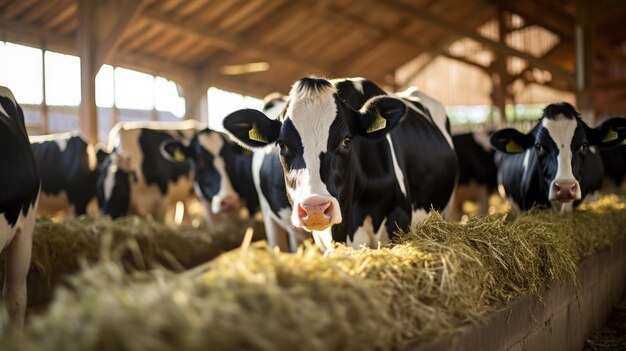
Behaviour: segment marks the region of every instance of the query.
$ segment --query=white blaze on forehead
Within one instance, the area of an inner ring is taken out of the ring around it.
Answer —
[[[112,191],[115,185],[115,173],[116,173],[118,169],[117,165],[116,165],[112,163],[107,169],[106,172],[107,172],[105,177],[104,184],[104,197],[107,202],[111,197]]]
[[[112,153],[110,157],[111,157],[111,162],[107,168],[104,183],[104,197],[107,202],[111,197],[113,189],[115,185],[115,173],[120,169],[125,172],[130,173],[132,170],[131,161],[131,157],[127,154],[123,152],[119,153]]]
[[[224,139],[217,133],[213,132],[211,133],[203,133],[199,134],[198,139],[203,148],[213,156],[213,165],[220,176],[220,183],[218,192],[211,201],[211,209],[213,213],[217,213],[221,211],[221,203],[223,199],[229,196],[233,196],[238,197],[234,189],[227,172],[224,159],[219,155],[224,145]]]
[[[572,167],[572,154],[571,147],[572,141],[577,125],[577,121],[574,119],[568,119],[559,114],[554,120],[545,118],[542,121],[542,125],[548,132],[555,144],[558,150],[558,164],[557,173],[554,179],[568,179],[573,180],[574,178]]]
[[[303,147],[303,157],[307,168],[290,171],[290,178],[297,179],[296,189],[288,189],[291,197],[295,203],[311,195],[330,195],[325,184],[321,181],[320,168],[320,154],[327,151],[327,145],[331,126],[337,116],[337,109],[334,97],[335,90],[334,86],[324,87],[317,91],[301,89],[298,82],[293,88],[290,94],[290,104],[287,110],[287,117],[290,118],[300,137]]]
[[[576,119],[571,119],[565,118],[562,114],[553,119],[543,118],[542,125],[547,131],[558,149],[557,164],[557,172],[555,177],[552,181],[549,192],[549,199],[553,199],[557,196],[553,192],[553,188],[552,184],[556,181],[565,180],[575,181],[576,185],[576,197],[578,200],[581,196],[580,187],[573,174],[572,163],[572,153],[571,146],[575,131],[578,125]]]

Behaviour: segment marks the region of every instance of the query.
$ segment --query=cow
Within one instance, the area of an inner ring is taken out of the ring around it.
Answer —
[[[259,211],[259,200],[253,183],[252,154],[248,151],[230,140],[225,134],[206,128],[195,133],[188,144],[173,140],[163,145],[162,150],[164,156],[176,163],[176,154],[179,150],[185,157],[192,170],[195,193],[201,200],[205,209],[206,217],[209,218],[220,213],[239,209],[242,199],[251,217]]]
[[[477,131],[469,133],[458,134],[451,136],[457,156],[459,167],[459,174],[458,183],[451,209],[450,217],[454,220],[460,220],[463,212],[462,206],[465,201],[475,201],[480,204],[480,214],[487,214],[488,210],[488,203],[489,195],[495,191],[497,187],[497,169],[494,157],[496,155],[489,142],[489,133],[485,131]]]
[[[119,123],[111,130],[109,138],[109,149],[112,153],[102,165],[97,183],[98,202],[102,212],[114,218],[130,214],[138,215],[143,218],[151,218],[157,222],[165,222],[167,210],[178,202],[187,200],[193,191],[189,165],[185,162],[173,162],[162,155],[161,146],[173,140],[183,140],[190,137],[197,129],[197,124],[190,122],[182,124],[160,123],[153,122],[147,123]],[[185,155],[179,152],[175,156],[184,161]]]
[[[561,212],[571,211],[577,205],[590,193],[598,189],[601,183],[603,175],[602,163],[598,154],[589,150],[593,145],[601,148],[617,146],[626,137],[626,119],[622,118],[609,119],[596,128],[591,128],[582,121],[580,114],[573,106],[564,101],[546,106],[540,119],[529,133],[525,134],[510,128],[499,130],[490,137],[490,143],[502,156],[498,164],[498,181],[501,194],[509,199],[514,211],[524,211],[536,206],[551,208]]]
[[[449,133],[446,129],[447,117],[441,104],[421,92],[404,94],[407,100],[390,96],[372,82],[361,78],[330,81],[318,78],[304,78],[293,84],[287,105],[278,119],[271,119],[259,111],[248,109],[233,112],[224,119],[224,127],[240,144],[252,149],[263,148],[272,145],[279,148],[279,159],[283,169],[287,196],[291,205],[291,224],[312,233],[315,240],[328,250],[332,248],[332,240],[357,248],[363,245],[374,247],[387,241],[398,227],[404,229],[423,218],[432,210],[443,210],[449,202],[457,177],[456,159]]]
[[[26,131],[23,112],[12,93],[7,87],[0,86],[0,162],[4,168],[0,175],[0,246],[5,252],[5,270],[3,292],[3,300],[12,322],[18,326],[23,326],[27,300],[27,292],[26,279],[30,264],[32,248],[32,240],[40,187],[40,178],[39,173]]]
[[[92,213],[97,214],[96,191],[96,184],[99,166],[106,156],[106,152],[89,143],[77,133],[56,134],[30,137],[31,146],[39,168],[42,172],[42,190],[39,201],[38,214],[51,216],[63,211],[73,215],[83,215],[87,213],[88,207],[93,208]]]
[[[252,182],[251,165],[251,156],[240,147],[229,141],[223,134],[207,129],[200,130],[195,124],[177,125],[175,129],[170,125],[153,124],[135,125],[135,124],[120,126],[113,133],[114,151],[105,164],[99,180],[98,192],[101,206],[104,212],[113,216],[136,214],[146,218],[151,217],[158,221],[164,221],[166,208],[174,203],[187,200],[194,192],[203,203],[208,224],[213,222],[215,214],[238,209],[242,197],[251,213],[258,211],[258,202]],[[238,175],[235,179],[231,180],[230,174]]]

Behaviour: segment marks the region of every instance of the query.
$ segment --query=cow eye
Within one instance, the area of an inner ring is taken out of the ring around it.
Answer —
[[[588,143],[583,143],[580,148],[579,151],[582,152],[586,152],[589,148],[589,147]]]
[[[543,150],[543,146],[538,143],[536,145],[535,143],[535,148],[537,151],[541,151]]]
[[[341,146],[344,148],[348,148],[349,147],[352,140],[350,137],[348,137],[344,138],[341,142]]]
[[[289,147],[282,142],[280,141],[279,140],[278,144],[280,151],[281,155],[285,155],[289,153]]]

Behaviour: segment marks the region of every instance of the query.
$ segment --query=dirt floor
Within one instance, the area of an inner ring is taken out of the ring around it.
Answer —
[[[584,350],[626,350],[626,295],[624,295],[622,301],[613,307],[612,312],[604,327],[594,332],[587,341]]]

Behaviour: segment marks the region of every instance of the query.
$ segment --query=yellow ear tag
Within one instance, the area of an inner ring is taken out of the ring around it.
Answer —
[[[609,128],[609,130],[602,140],[603,143],[606,142],[612,141],[618,139],[619,136],[617,132],[616,132],[611,128]]]
[[[180,162],[185,161],[186,158],[184,154],[180,149],[176,149],[173,155],[175,160]]]
[[[506,151],[509,153],[518,153],[523,152],[523,150],[521,146],[513,140],[511,139],[507,145],[506,146]]]
[[[383,129],[387,126],[386,125],[387,121],[381,116],[380,112],[377,112],[377,115],[374,121],[369,127],[366,132],[369,134]]]
[[[622,141],[621,144],[622,145],[626,145],[626,139]]]
[[[268,143],[268,140],[260,133],[255,124],[253,124],[252,129],[249,130],[249,139],[255,141],[261,142],[264,143]]]

